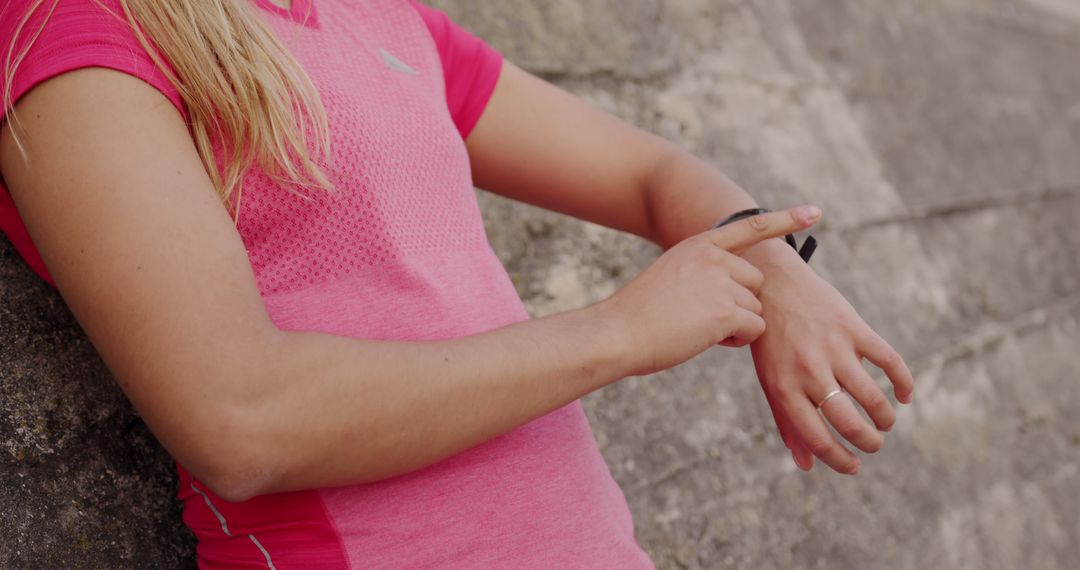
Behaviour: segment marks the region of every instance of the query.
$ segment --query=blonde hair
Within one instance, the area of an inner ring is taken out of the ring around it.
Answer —
[[[255,12],[249,0],[118,0],[124,14],[112,14],[125,20],[155,64],[178,91],[186,107],[194,143],[215,188],[224,203],[238,216],[240,191],[245,173],[253,164],[277,181],[291,185],[332,188],[318,163],[329,156],[329,133],[326,114],[313,84],[303,69]],[[6,55],[3,110],[12,111],[12,84],[16,71],[42,30],[37,29],[18,53],[14,49],[32,14],[43,6],[47,0],[34,0],[14,33]],[[52,0],[45,21],[51,16],[60,0]],[[103,10],[109,9],[96,0]]]

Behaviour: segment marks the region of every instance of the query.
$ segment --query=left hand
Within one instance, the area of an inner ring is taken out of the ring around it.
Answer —
[[[505,61],[497,85],[480,119],[466,141],[475,184],[504,196],[645,237],[668,249],[711,225],[721,213],[753,206],[755,201],[719,171],[668,142],[618,120]],[[842,385],[870,414],[879,429],[889,429],[896,414],[859,362],[864,356],[885,369],[895,385],[899,401],[910,401],[912,380],[901,358],[863,322],[841,295],[819,277],[781,240],[771,239],[745,251],[744,257],[762,271],[766,279],[758,297],[763,305],[766,331],[751,345],[759,375],[781,433],[801,468],[810,469],[815,455],[840,472],[857,469],[858,459],[834,439],[814,407],[832,390]],[[848,395],[832,397],[824,407],[826,419],[860,449],[873,452],[881,447],[882,435],[860,417]],[[730,339],[719,344],[737,345],[745,341]]]
[[[816,457],[840,473],[855,474],[859,471],[860,460],[833,436],[823,420],[827,420],[843,438],[862,451],[873,454],[883,446],[883,434],[892,428],[896,414],[888,399],[861,364],[864,357],[883,370],[893,384],[896,399],[905,405],[912,401],[914,382],[908,367],[896,351],[867,325],[847,301],[790,250],[782,251],[774,239],[768,257],[763,259],[761,250],[747,252],[766,276],[759,294],[767,329],[751,346],[756,370],[780,433],[799,468],[809,472]],[[870,424],[857,410],[856,403],[863,408],[875,425]],[[828,398],[819,412],[816,406],[837,389],[845,391]]]

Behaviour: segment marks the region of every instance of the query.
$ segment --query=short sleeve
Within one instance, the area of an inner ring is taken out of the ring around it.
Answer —
[[[88,67],[110,68],[140,78],[163,93],[186,118],[186,112],[179,94],[143,48],[125,19],[118,0],[68,0],[37,2],[30,0],[3,0],[0,4],[0,95],[8,90],[7,56],[10,52],[18,56],[29,45],[29,50],[16,68],[10,84],[12,104],[40,83],[67,72]],[[48,282],[52,280],[22,221],[8,192],[0,184],[0,229],[35,272]],[[10,109],[0,107],[0,124]]]
[[[479,38],[457,25],[443,12],[426,6],[414,0],[410,1],[426,25],[437,47],[443,70],[447,104],[452,118],[463,139],[467,137],[481,116],[489,101],[501,72],[503,60],[501,54]]]
[[[66,72],[88,67],[110,68],[142,79],[163,93],[182,113],[186,114],[179,94],[142,46],[129,26],[118,0],[63,0],[59,2],[41,2],[27,18],[28,11],[36,3],[31,0],[9,0],[0,11],[0,36],[5,59],[13,41],[16,55],[30,44],[30,49],[16,69],[11,85],[12,103],[17,102],[20,97],[42,82]],[[7,72],[0,75],[0,88],[7,89]]]

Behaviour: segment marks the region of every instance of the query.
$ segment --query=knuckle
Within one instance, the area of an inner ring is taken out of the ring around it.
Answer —
[[[882,354],[880,360],[881,367],[886,370],[899,370],[904,366],[904,362],[901,356],[897,352],[887,345],[884,345],[884,350],[882,350]]]
[[[806,446],[815,456],[822,457],[828,454],[833,450],[834,444],[830,439],[824,436],[816,436],[806,440]]]
[[[767,218],[761,214],[748,217],[748,225],[754,230],[758,232],[763,232],[769,229],[769,223]]]
[[[684,242],[688,247],[692,247],[698,249],[720,250],[712,239],[707,235],[702,234],[688,239]]]
[[[794,348],[792,356],[795,364],[800,370],[807,371],[813,369],[813,360],[814,358],[811,352],[802,348]]]
[[[871,434],[871,436],[866,438],[858,447],[863,451],[867,453],[875,453],[881,450],[884,444],[884,438],[879,434]]]
[[[891,406],[886,407],[888,408],[883,408],[871,414],[878,429],[882,431],[890,431],[894,425],[896,420],[896,416]]]
[[[844,419],[846,420],[839,421],[835,427],[840,434],[850,441],[861,438],[865,432],[861,422],[853,419]]]
[[[782,379],[776,383],[775,397],[783,409],[790,410],[795,409],[800,403],[806,400],[806,396],[799,391],[798,386],[791,382]]]
[[[717,257],[723,265],[728,266],[735,262],[736,259],[739,259],[738,256],[732,253],[726,249],[719,247],[714,247]]]
[[[722,258],[719,263],[714,266],[718,277],[728,281],[732,280],[732,276],[731,271],[727,264]]]
[[[714,322],[719,325],[726,323],[731,317],[734,311],[734,305],[729,302],[725,301],[723,302],[717,303],[712,312],[712,317]]]
[[[890,350],[884,355],[883,362],[887,368],[898,368],[903,365],[903,361],[898,353],[892,350]]]
[[[865,406],[870,411],[879,414],[885,414],[891,412],[892,408],[887,398],[878,390],[874,390],[865,397]]]
[[[682,256],[693,258],[709,257],[714,254],[712,252],[720,249],[706,238],[698,236],[699,237],[690,238],[674,246],[669,252],[677,252]]]
[[[726,269],[727,263],[727,251],[715,246],[710,246],[707,251],[700,252],[704,255],[700,256],[703,261],[709,265],[716,267],[722,267]]]

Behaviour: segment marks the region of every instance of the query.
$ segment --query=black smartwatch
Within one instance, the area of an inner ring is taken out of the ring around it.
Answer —
[[[797,245],[795,237],[791,234],[787,234],[784,239],[798,254],[807,264],[817,247],[817,240],[812,236],[807,236],[801,248]],[[750,217],[771,212],[766,208],[751,208],[736,212],[714,224],[711,229],[716,229],[731,223]]]

